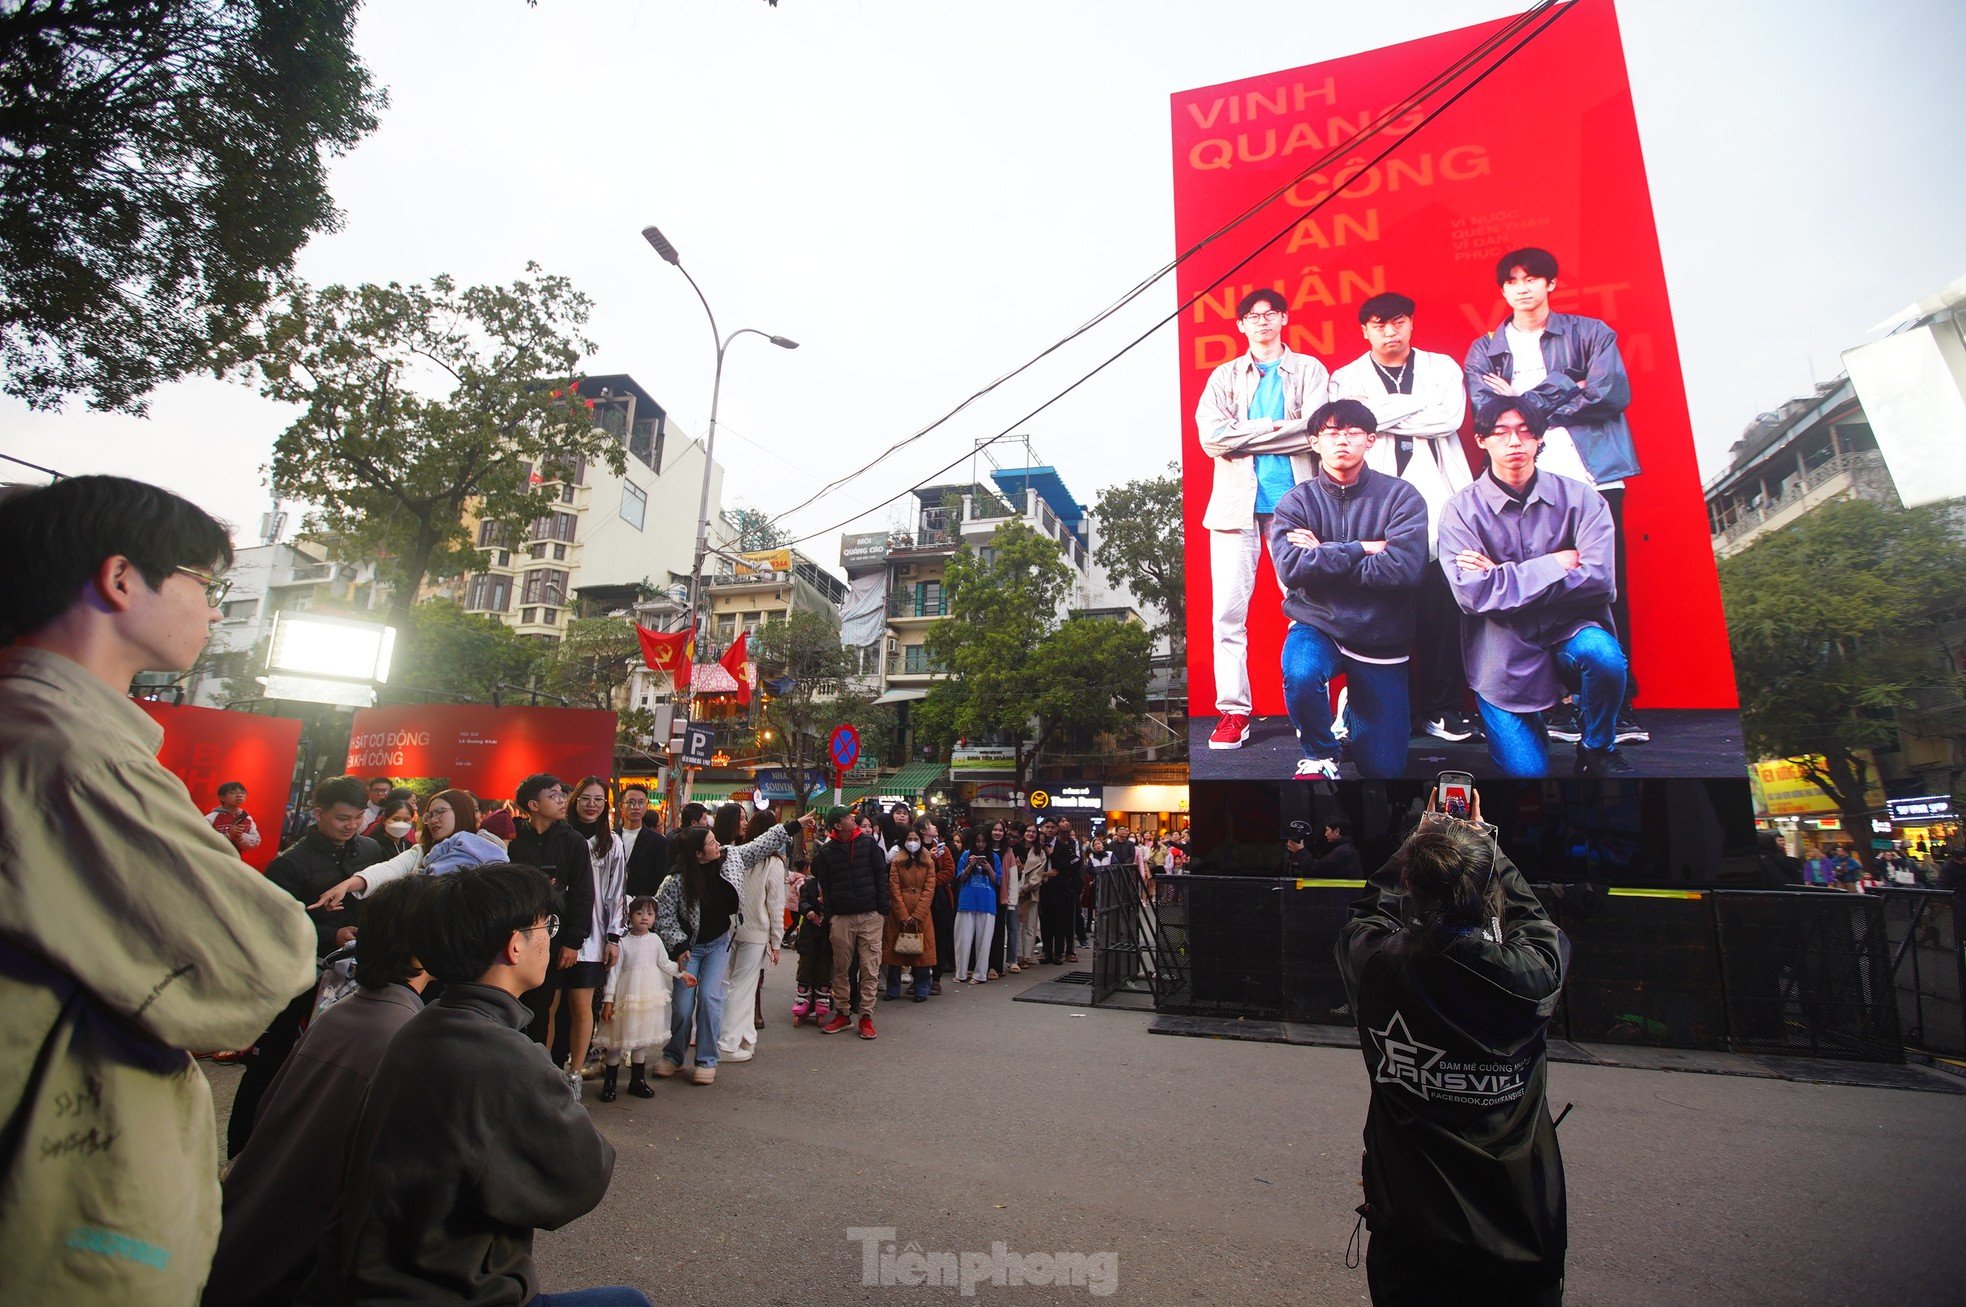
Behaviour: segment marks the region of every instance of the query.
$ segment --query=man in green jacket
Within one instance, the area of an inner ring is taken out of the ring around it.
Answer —
[[[162,729],[125,696],[137,672],[190,669],[217,617],[232,553],[223,527],[192,504],[154,486],[95,475],[13,492],[0,503],[0,653],[0,1105],[0,1303],[195,1303],[204,1282],[219,1228],[218,1161],[211,1090],[187,1050],[244,1047],[314,976],[314,934],[302,905],[240,861],[234,848],[204,821],[184,784],[157,761]]]

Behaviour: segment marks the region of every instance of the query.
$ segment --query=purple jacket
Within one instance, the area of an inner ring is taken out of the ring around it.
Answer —
[[[1487,472],[1450,500],[1441,513],[1438,561],[1463,612],[1462,647],[1469,684],[1490,704],[1510,712],[1540,712],[1553,706],[1563,697],[1552,650],[1585,627],[1595,625],[1616,634],[1609,605],[1615,596],[1614,533],[1608,505],[1595,489],[1571,478],[1539,472],[1524,502],[1516,500]],[[1463,550],[1476,551],[1498,564],[1492,571],[1462,570],[1453,560]],[[1564,549],[1578,550],[1581,565],[1568,571],[1553,555]]]

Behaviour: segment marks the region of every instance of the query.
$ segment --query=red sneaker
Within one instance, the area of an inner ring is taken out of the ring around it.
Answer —
[[[848,1028],[852,1023],[851,1019],[845,1012],[836,1012],[831,1019],[821,1028],[821,1032],[827,1034],[838,1033]]]
[[[870,1014],[863,1014],[859,1019],[858,1034],[860,1038],[870,1040],[877,1038],[875,1027]]]
[[[1221,716],[1216,729],[1209,738],[1208,747],[1215,750],[1230,750],[1240,748],[1249,738],[1249,719],[1245,714],[1228,713]]]

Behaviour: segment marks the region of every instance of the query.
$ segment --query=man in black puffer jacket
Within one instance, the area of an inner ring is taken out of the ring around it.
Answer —
[[[821,1031],[835,1034],[853,1024],[846,1011],[850,992],[847,987],[856,947],[860,953],[858,976],[861,1015],[858,1032],[866,1040],[877,1037],[872,1017],[883,949],[885,920],[890,906],[890,889],[886,856],[877,837],[860,832],[852,810],[836,806],[826,815],[833,837],[814,852],[812,872],[819,882],[827,908],[834,962],[833,988],[835,1015]]]

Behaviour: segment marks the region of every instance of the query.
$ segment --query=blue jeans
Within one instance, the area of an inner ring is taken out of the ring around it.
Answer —
[[[1293,622],[1284,643],[1281,660],[1286,706],[1306,757],[1336,759],[1340,748],[1332,733],[1329,681],[1342,671],[1347,678],[1351,753],[1361,776],[1368,778],[1397,778],[1404,774],[1410,729],[1407,664],[1372,664],[1345,656],[1331,637],[1313,626]]]
[[[1627,660],[1615,637],[1601,627],[1587,626],[1557,648],[1554,654],[1563,673],[1579,682],[1578,702],[1583,747],[1602,750],[1615,749],[1616,714],[1623,701],[1627,677]],[[1548,744],[1541,712],[1518,713],[1498,708],[1477,694],[1477,703],[1487,733],[1490,757],[1507,777],[1542,778],[1548,771]]]
[[[679,1065],[684,1062],[693,1021],[695,1026],[696,1066],[713,1068],[717,1065],[728,970],[731,932],[727,931],[717,939],[690,946],[688,961],[681,970],[697,978],[698,983],[694,988],[675,982],[671,1037],[662,1056]]]
[[[892,1000],[898,998],[903,970],[912,971],[912,994],[923,996],[928,995],[933,977],[934,967],[913,966],[905,968],[899,965],[891,965],[886,968],[886,997]]]
[[[537,1294],[529,1307],[653,1307],[649,1299],[637,1289],[623,1286],[593,1288],[556,1294]]]

